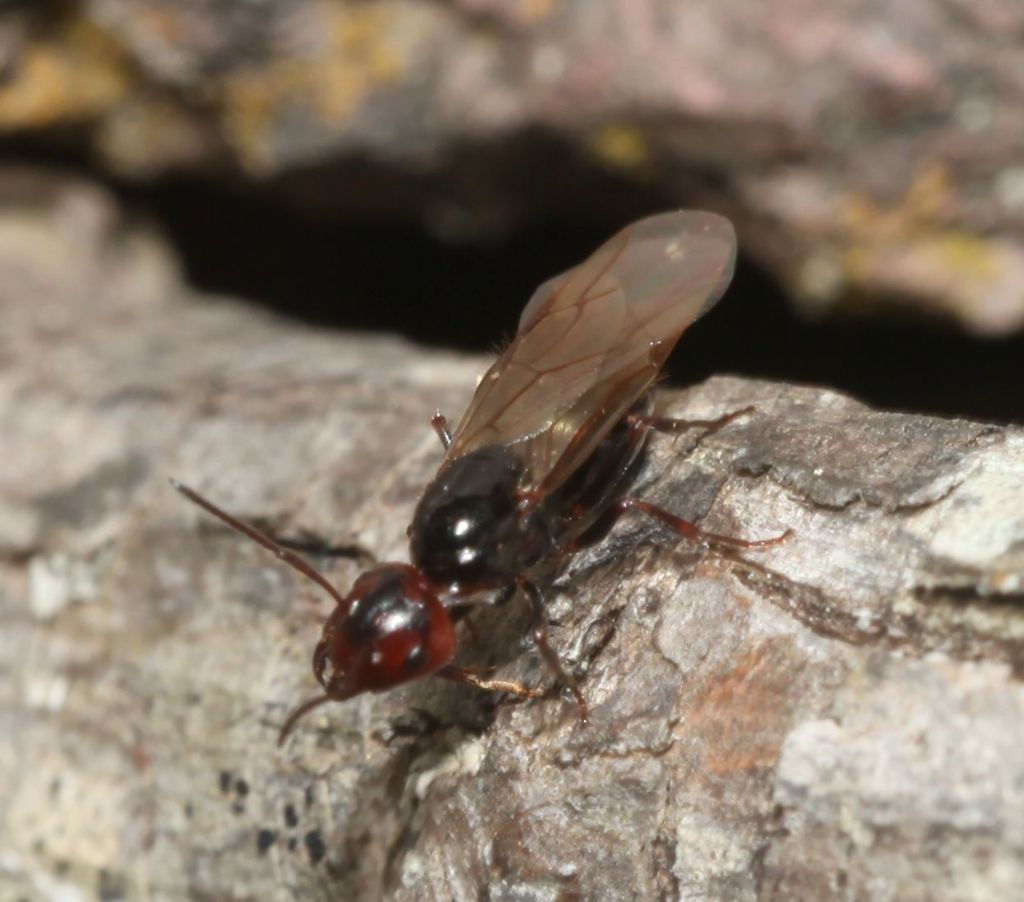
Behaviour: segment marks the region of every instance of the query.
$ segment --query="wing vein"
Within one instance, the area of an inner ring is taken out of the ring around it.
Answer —
[[[528,303],[515,338],[486,374],[454,434],[446,462],[493,443],[512,446],[524,464],[526,489],[552,490],[579,467],[625,412],[654,385],[663,362],[685,329],[716,302],[730,280],[735,254],[735,235],[728,221],[714,213],[679,211],[648,217],[621,230],[577,267],[543,284]]]

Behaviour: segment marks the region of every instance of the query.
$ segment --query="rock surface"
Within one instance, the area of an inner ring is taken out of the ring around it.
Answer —
[[[1007,333],[1024,325],[1024,139],[1021,58],[1024,12],[1015,0],[867,0],[762,2],[758,0],[593,0],[581,4],[550,0],[379,0],[371,3],[328,0],[84,0],[74,4],[16,4],[0,14],[0,44],[5,78],[0,90],[0,130],[17,137],[52,132],[95,154],[118,173],[144,179],[172,170],[274,185],[296,204],[418,219],[444,235],[466,240],[557,211],[589,218],[611,210],[619,220],[660,205],[712,206],[739,223],[746,249],[764,262],[809,310],[823,312],[838,305],[923,310],[983,334]]]
[[[320,710],[279,751],[275,734],[289,708],[313,690],[307,662],[327,601],[262,551],[185,504],[165,483],[172,474],[279,536],[300,542],[341,587],[356,575],[361,549],[385,559],[403,556],[410,509],[441,455],[426,418],[438,407],[456,416],[484,361],[426,352],[394,339],[319,332],[270,318],[229,299],[194,296],[159,242],[89,186],[21,182],[19,193],[0,185],[0,285],[6,325],[0,338],[0,425],[5,444],[0,493],[0,896],[6,898],[429,899],[1010,899],[1024,879],[1024,430],[879,412],[831,392],[722,377],[665,398],[672,413],[701,418],[754,403],[756,412],[708,438],[655,439],[636,491],[719,532],[758,538],[795,530],[787,543],[758,553],[724,554],[682,543],[644,522],[626,521],[602,544],[578,556],[546,583],[555,645],[581,676],[594,713],[586,727],[563,697],[521,703],[434,681]],[[464,655],[534,684],[548,681],[513,607],[477,616],[478,641],[466,634]]]

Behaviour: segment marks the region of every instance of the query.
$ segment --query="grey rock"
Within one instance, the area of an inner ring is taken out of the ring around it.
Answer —
[[[718,532],[757,538],[795,531],[785,544],[740,554],[690,545],[643,521],[624,521],[607,540],[570,560],[546,582],[556,648],[580,675],[594,715],[584,727],[566,697],[516,702],[433,680],[319,710],[278,750],[275,735],[288,709],[314,688],[307,661],[328,601],[265,553],[183,503],[165,481],[172,474],[279,536],[304,542],[333,581],[348,586],[363,548],[385,559],[403,556],[410,510],[441,456],[427,419],[436,407],[457,414],[485,361],[423,350],[396,339],[322,332],[277,320],[230,299],[199,296],[179,279],[161,244],[86,185],[49,183],[3,206],[0,234],[21,234],[21,253],[0,255],[4,311],[0,403],[5,465],[0,470],[0,889],[2,897],[507,899],[1008,899],[1024,881],[1024,649],[1024,432],[876,411],[832,392],[723,377],[663,397],[671,413],[699,418],[753,404],[756,412],[713,435],[654,439],[636,490]],[[515,607],[482,614],[462,654],[532,684],[548,681]]]

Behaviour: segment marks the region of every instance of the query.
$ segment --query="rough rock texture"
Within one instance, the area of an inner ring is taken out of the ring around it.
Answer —
[[[92,150],[119,172],[143,177],[174,169],[274,180],[295,203],[418,218],[445,235],[466,238],[555,210],[584,216],[679,204],[718,207],[738,221],[746,248],[767,264],[809,308],[899,306],[935,313],[981,333],[1005,333],[1024,324],[1024,72],[1021,65],[1024,10],[1016,0],[779,0],[686,0],[374,0],[144,0],[81,0],[75,3],[20,3],[0,11],[0,130],[20,137],[50,131]]]
[[[1024,876],[1024,431],[877,412],[831,392],[725,378],[666,396],[672,413],[703,417],[754,403],[757,412],[703,441],[692,435],[654,440],[636,490],[720,532],[762,538],[792,527],[792,540],[764,552],[726,555],[686,545],[643,522],[629,521],[546,583],[556,647],[580,674],[594,714],[586,727],[562,697],[521,703],[434,681],[320,710],[278,751],[275,733],[290,706],[313,690],[307,662],[327,601],[263,552],[185,504],[165,483],[172,473],[278,535],[300,542],[341,586],[353,579],[361,549],[399,557],[411,508],[440,455],[426,418],[438,407],[457,415],[483,362],[424,352],[392,339],[315,332],[266,317],[230,300],[191,296],[159,243],[87,186],[27,186],[17,194],[1,184],[0,247],[0,427],[5,453],[0,475],[0,894],[3,898],[294,899],[818,899],[983,900],[1014,897]],[[535,683],[549,678],[526,643],[516,609],[481,613],[464,655]]]

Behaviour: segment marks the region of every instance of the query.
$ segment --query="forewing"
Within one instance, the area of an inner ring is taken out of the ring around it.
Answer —
[[[553,490],[585,460],[608,431],[653,384],[667,356],[683,331],[720,298],[732,275],[736,245],[732,224],[719,215],[698,211],[678,211],[645,218],[621,230],[579,266],[541,285],[522,314],[516,338],[484,376],[452,440],[447,461],[491,444],[512,444],[527,467],[527,486],[543,492]]]

